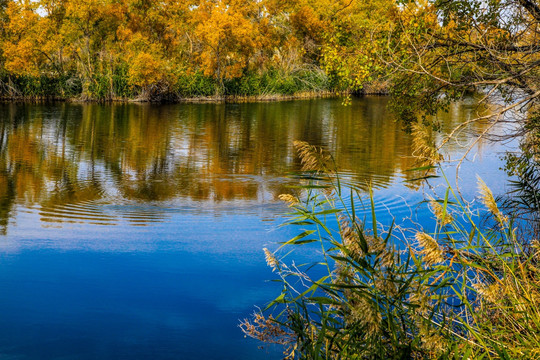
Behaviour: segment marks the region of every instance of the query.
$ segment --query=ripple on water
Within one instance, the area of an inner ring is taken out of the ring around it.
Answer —
[[[402,184],[394,183],[392,187],[377,189],[373,183],[373,198],[377,220],[380,223],[385,226],[389,226],[394,219],[397,222],[403,222],[411,224],[425,221],[432,217],[430,210],[424,201],[424,194],[412,191]],[[371,201],[368,193],[367,186],[356,185],[362,189],[359,191],[360,197],[354,195],[354,208],[359,217],[370,221],[371,217]],[[345,191],[343,198],[343,203],[337,206],[341,208],[352,209],[349,189]]]
[[[87,223],[103,225],[112,225],[117,222],[117,218],[114,214],[108,213],[104,210],[100,204],[95,201],[83,201],[76,203],[52,204],[41,205],[38,210],[40,220],[44,222],[75,223]]]
[[[71,223],[101,225],[117,225],[123,222],[138,226],[143,226],[159,222],[163,222],[167,216],[163,209],[156,206],[149,206],[144,204],[132,203],[116,199],[111,201],[111,199],[100,199],[96,200],[89,200],[69,203],[55,204],[48,204],[25,207],[22,211],[29,213],[37,214],[42,222],[49,223]]]

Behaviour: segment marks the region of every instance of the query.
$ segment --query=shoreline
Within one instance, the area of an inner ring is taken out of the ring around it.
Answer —
[[[142,104],[146,103],[157,104],[196,103],[213,103],[218,104],[233,103],[277,102],[281,101],[304,100],[323,98],[335,98],[347,96],[361,97],[364,96],[388,96],[388,91],[368,91],[357,94],[353,94],[345,92],[319,91],[321,92],[301,92],[289,95],[279,94],[251,95],[201,96],[187,97],[173,97],[164,99],[126,98],[96,99],[85,99],[74,97],[55,97],[51,96],[35,97],[13,96],[15,97],[4,96],[0,96],[0,102],[5,103],[18,103],[16,102],[29,103],[64,102],[68,103],[98,103],[102,104],[123,103],[137,103]]]

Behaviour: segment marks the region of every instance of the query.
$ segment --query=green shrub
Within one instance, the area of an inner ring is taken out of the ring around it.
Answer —
[[[120,66],[116,68],[114,73],[112,77],[113,91],[116,97],[127,98],[134,98],[135,94],[132,87],[129,85],[127,71],[127,66]]]
[[[35,99],[40,98],[65,98],[77,96],[81,94],[82,88],[80,80],[71,74],[58,77],[54,77],[43,75],[38,77],[24,76],[12,76],[4,75],[0,77],[0,81],[3,83],[1,96]]]
[[[134,98],[141,94],[142,89],[131,86],[128,81],[126,64],[114,68],[113,73],[95,74],[90,80],[84,80],[77,73],[72,73],[61,76],[47,76],[43,75],[39,77],[23,76],[12,76],[4,75],[0,77],[3,83],[12,85],[2,87],[2,95],[29,98],[59,98],[82,97],[92,100],[110,100],[116,98]],[[302,69],[288,73],[271,68],[263,73],[253,72],[246,72],[243,76],[225,81],[223,94],[227,96],[291,95],[300,92],[315,92],[328,90],[328,83],[324,73],[316,69]],[[190,73],[184,73],[178,77],[174,84],[154,84],[152,96],[158,99],[165,99],[215,96],[220,83],[211,77],[205,76],[200,70]],[[86,81],[86,88],[82,85]]]
[[[241,77],[229,80],[225,82],[225,95],[242,96],[256,96],[261,94],[262,77],[255,73],[247,73]]]
[[[175,89],[178,95],[185,98],[189,97],[206,96],[211,96],[215,94],[217,84],[212,78],[205,76],[200,72],[196,72],[189,74],[185,74],[180,76]]]

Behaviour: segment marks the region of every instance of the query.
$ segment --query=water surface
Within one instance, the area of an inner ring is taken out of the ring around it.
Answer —
[[[261,249],[292,237],[296,229],[278,228],[286,208],[276,199],[297,182],[286,175],[301,168],[291,142],[301,139],[330,150],[341,173],[352,182],[374,186],[381,223],[410,218],[429,219],[426,209],[418,206],[423,197],[422,188],[408,181],[418,175],[407,170],[416,166],[412,139],[386,110],[386,98],[355,99],[351,106],[343,107],[339,99],[250,104],[108,105],[86,104],[1,104],[0,111],[0,357],[19,359],[280,359],[279,348],[258,349],[259,344],[243,337],[237,322],[276,296],[280,288],[266,280],[274,278],[265,263]],[[500,171],[502,146],[483,142],[476,146],[477,153],[462,165],[463,194],[473,196],[477,173],[496,191],[504,188],[505,175]],[[446,132],[478,112],[473,100],[455,105],[439,119],[441,127]],[[447,148],[447,155],[458,158],[474,134],[482,130],[481,124],[462,132]]]

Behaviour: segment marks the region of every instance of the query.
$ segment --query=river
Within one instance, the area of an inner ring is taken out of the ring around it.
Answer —
[[[381,223],[415,218],[425,222],[431,215],[419,205],[424,197],[423,187],[408,181],[414,177],[413,139],[386,109],[386,97],[365,97],[343,106],[339,98],[250,104],[185,104],[163,105],[135,104],[0,104],[0,358],[11,359],[280,359],[280,348],[267,347],[243,336],[238,323],[279,294],[279,286],[269,281],[275,277],[265,263],[262,247],[276,248],[278,242],[294,237],[296,229],[279,227],[288,208],[277,199],[297,182],[287,175],[301,168],[292,144],[297,139],[325,147],[334,156],[338,170],[352,182],[373,185]],[[463,164],[460,174],[463,195],[474,198],[477,174],[497,193],[504,190],[506,176],[501,169],[504,146],[481,141]],[[473,99],[452,105],[449,112],[440,116],[443,134],[479,111]],[[483,130],[482,124],[461,133],[446,149],[447,156],[458,159],[475,134]]]

